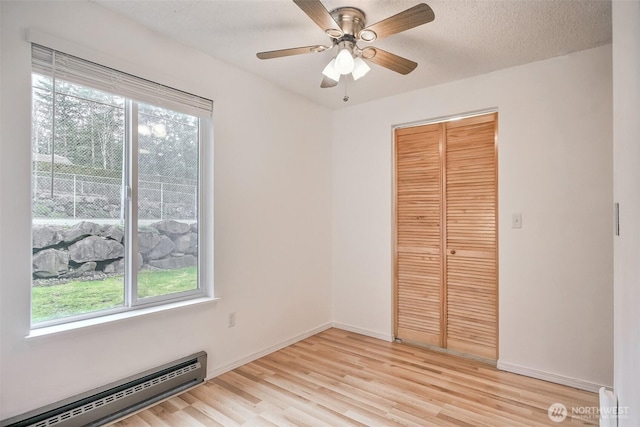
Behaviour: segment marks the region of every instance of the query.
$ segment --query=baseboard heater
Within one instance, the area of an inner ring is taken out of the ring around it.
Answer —
[[[47,406],[0,422],[0,427],[68,427],[101,426],[203,382],[206,376],[207,356],[206,352],[200,352],[175,361],[93,390]]]

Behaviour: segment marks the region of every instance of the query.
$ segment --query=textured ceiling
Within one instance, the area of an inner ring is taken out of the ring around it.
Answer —
[[[371,44],[417,62],[419,66],[411,74],[404,76],[373,64],[371,72],[357,82],[350,81],[347,86],[350,101],[345,104],[342,100],[345,88],[342,82],[337,88],[321,89],[322,71],[336,51],[265,60],[256,59],[256,52],[329,43],[329,39],[292,0],[171,0],[167,1],[129,0],[90,0],[97,4],[136,21],[146,27],[210,54],[220,60],[262,77],[329,108],[339,108],[412,90],[611,43],[611,2],[604,0],[427,0],[437,18],[432,22]],[[343,6],[353,6],[363,10],[371,24],[414,6],[418,0],[321,0],[328,10]]]

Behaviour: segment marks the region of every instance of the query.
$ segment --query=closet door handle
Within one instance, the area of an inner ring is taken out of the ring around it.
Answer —
[[[450,249],[450,254],[454,255],[456,252],[453,248],[451,251]]]

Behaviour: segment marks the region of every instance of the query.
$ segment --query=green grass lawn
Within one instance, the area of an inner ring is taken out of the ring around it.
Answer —
[[[102,280],[88,281],[74,281],[59,285],[32,287],[32,323],[85,313],[108,309],[122,306],[124,301],[124,286],[122,277],[113,277]],[[188,267],[187,268],[164,271],[140,271],[138,275],[138,297],[142,298],[179,292],[187,290],[194,290],[197,286],[197,267]]]

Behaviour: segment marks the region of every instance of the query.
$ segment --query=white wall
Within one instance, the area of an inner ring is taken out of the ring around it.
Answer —
[[[579,385],[593,388],[598,384],[612,385],[613,278],[611,226],[612,196],[612,94],[611,45],[404,94],[338,111],[334,115],[333,172],[333,306],[335,323],[389,339],[393,336],[392,261],[392,125],[498,107],[499,115],[499,366],[542,376],[549,374],[556,380],[577,379]],[[522,212],[523,229],[511,229],[511,214]]]
[[[331,189],[331,112],[266,82],[146,30],[89,2],[1,2],[1,109],[0,184],[2,215],[0,224],[1,358],[0,420],[73,395],[200,350],[209,353],[209,374],[214,374],[256,354],[328,325],[331,319],[330,253]],[[25,38],[27,29],[35,29],[72,42],[93,57],[104,59],[110,66],[214,100],[215,152],[215,285],[219,302],[38,339],[24,340],[29,331],[30,252],[30,47]],[[237,312],[237,326],[231,330],[225,327],[229,312]]]
[[[613,41],[614,179],[614,200],[620,203],[621,235],[614,238],[614,267],[615,350],[614,391],[618,394],[620,408],[627,408],[619,421],[621,427],[640,425],[640,232],[640,54],[640,1],[614,1],[613,6]]]

